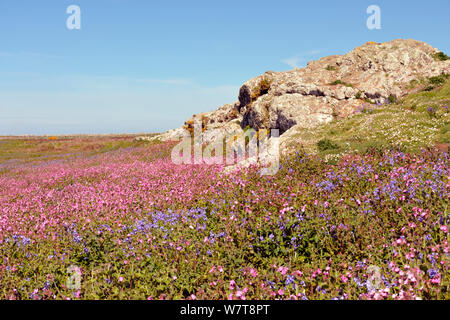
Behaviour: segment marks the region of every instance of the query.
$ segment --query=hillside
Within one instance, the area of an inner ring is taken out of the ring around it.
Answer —
[[[364,118],[368,121],[380,122],[383,116],[387,118],[396,114],[395,109],[401,111],[410,101],[411,107],[424,101],[404,100],[406,96],[426,89],[428,93],[418,93],[417,98],[438,98],[445,104],[448,87],[436,94],[435,89],[445,83],[450,72],[450,61],[445,54],[421,41],[397,39],[386,43],[369,42],[344,55],[333,55],[309,62],[307,67],[283,72],[269,72],[247,81],[240,88],[237,102],[224,105],[214,111],[198,114],[187,120],[183,127],[161,134],[156,138],[163,141],[176,139],[186,129],[192,131],[194,121],[201,121],[204,129],[218,129],[227,134],[232,134],[242,129],[250,128],[259,129],[280,129],[281,145],[284,155],[292,150],[286,147],[295,144],[302,144],[310,151],[315,151],[310,145],[315,143],[316,127],[333,122],[331,126],[335,125],[337,119],[344,119],[360,112],[368,113],[377,106],[376,116]],[[393,137],[389,137],[389,132],[385,132],[379,143],[392,142]],[[420,106],[416,113],[411,112],[411,119],[420,115]],[[387,102],[391,103],[389,108],[379,107]],[[391,104],[396,101],[404,101],[403,105]],[[426,127],[433,122],[440,122],[436,119],[426,123]],[[386,131],[380,124],[374,124],[381,130]],[[204,134],[204,141],[208,141],[208,136]],[[359,131],[356,128],[346,133]],[[429,130],[423,133],[428,134],[433,130]],[[435,104],[439,101],[429,101]],[[337,139],[347,139],[343,136]]]
[[[316,153],[322,156],[327,160],[335,161],[345,154],[370,152],[376,151],[381,152],[386,149],[395,149],[410,152],[416,152],[424,148],[430,148],[437,147],[447,153],[450,140],[450,114],[448,108],[450,104],[450,80],[445,75],[431,80],[437,82],[430,87],[430,80],[423,81],[420,91],[413,93],[394,103],[377,104],[365,103],[351,116],[342,119],[336,118],[329,123],[306,130],[295,128],[286,133],[282,140],[284,150],[289,153],[302,149],[308,153]]]

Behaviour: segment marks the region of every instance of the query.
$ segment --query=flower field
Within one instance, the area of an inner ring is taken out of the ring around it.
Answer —
[[[259,176],[256,166],[228,173],[219,165],[174,165],[169,158],[173,143],[147,144],[143,143],[95,153],[88,152],[32,161],[9,161],[0,167],[0,299],[449,299],[448,240],[449,158],[447,153],[429,150],[414,154],[391,151],[344,156],[333,166],[317,157],[299,153],[282,161],[276,176]],[[75,288],[68,281],[75,268],[80,275],[80,286]]]

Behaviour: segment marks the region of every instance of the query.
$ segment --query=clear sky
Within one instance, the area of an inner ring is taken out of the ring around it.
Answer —
[[[15,134],[122,133],[156,132],[178,127],[194,113],[213,110],[223,104],[237,101],[238,89],[243,82],[269,70],[282,71],[304,66],[308,61],[332,54],[343,54],[368,41],[383,42],[398,38],[412,38],[426,42],[448,54],[450,50],[450,0],[407,1],[403,0],[287,1],[241,0],[209,1],[97,0],[0,0],[0,135]],[[74,4],[81,8],[81,30],[70,30],[66,27],[67,7]],[[381,30],[370,30],[366,27],[367,7],[374,4],[381,8]]]

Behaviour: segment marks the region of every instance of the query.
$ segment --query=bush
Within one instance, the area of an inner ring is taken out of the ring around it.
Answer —
[[[333,82],[329,84],[331,85],[339,85],[339,84],[349,87],[353,87],[353,85],[349,83],[347,83],[338,79],[339,80],[337,80]]]
[[[326,138],[321,140],[317,143],[317,146],[320,151],[324,151],[329,150],[339,149],[339,147],[337,144]]]
[[[439,53],[433,54],[433,58],[438,61],[445,61],[449,59],[449,55],[448,57],[445,53],[441,52],[437,52]]]
[[[448,74],[442,74],[438,76],[430,77],[428,80],[428,86],[423,90],[427,91],[430,91],[436,88],[437,87],[442,86],[446,82],[450,75]]]
[[[389,95],[388,99],[389,103],[396,103],[397,101],[397,97],[394,95]]]
[[[335,71],[338,69],[334,66],[328,65],[326,68],[327,71]]]
[[[441,76],[436,76],[429,78],[429,83],[433,85],[441,85],[445,83],[447,78],[446,75],[439,75]]]

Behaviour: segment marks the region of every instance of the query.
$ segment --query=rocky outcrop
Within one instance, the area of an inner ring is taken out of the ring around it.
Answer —
[[[201,119],[208,129],[219,129],[229,132],[238,126],[242,128],[251,127],[255,129],[279,129],[281,135],[293,127],[310,128],[330,121],[335,117],[345,117],[350,115],[363,103],[367,101],[374,103],[382,103],[386,100],[400,98],[411,91],[409,84],[414,80],[450,73],[450,60],[442,61],[435,59],[433,55],[440,51],[425,43],[414,40],[403,40],[399,39],[384,43],[369,42],[344,55],[333,55],[308,63],[307,67],[301,69],[297,68],[286,72],[269,72],[244,82],[239,91],[238,102],[225,105],[214,111],[195,115],[184,124],[188,130],[197,119]],[[167,133],[158,137],[163,140],[170,139],[171,134]]]

